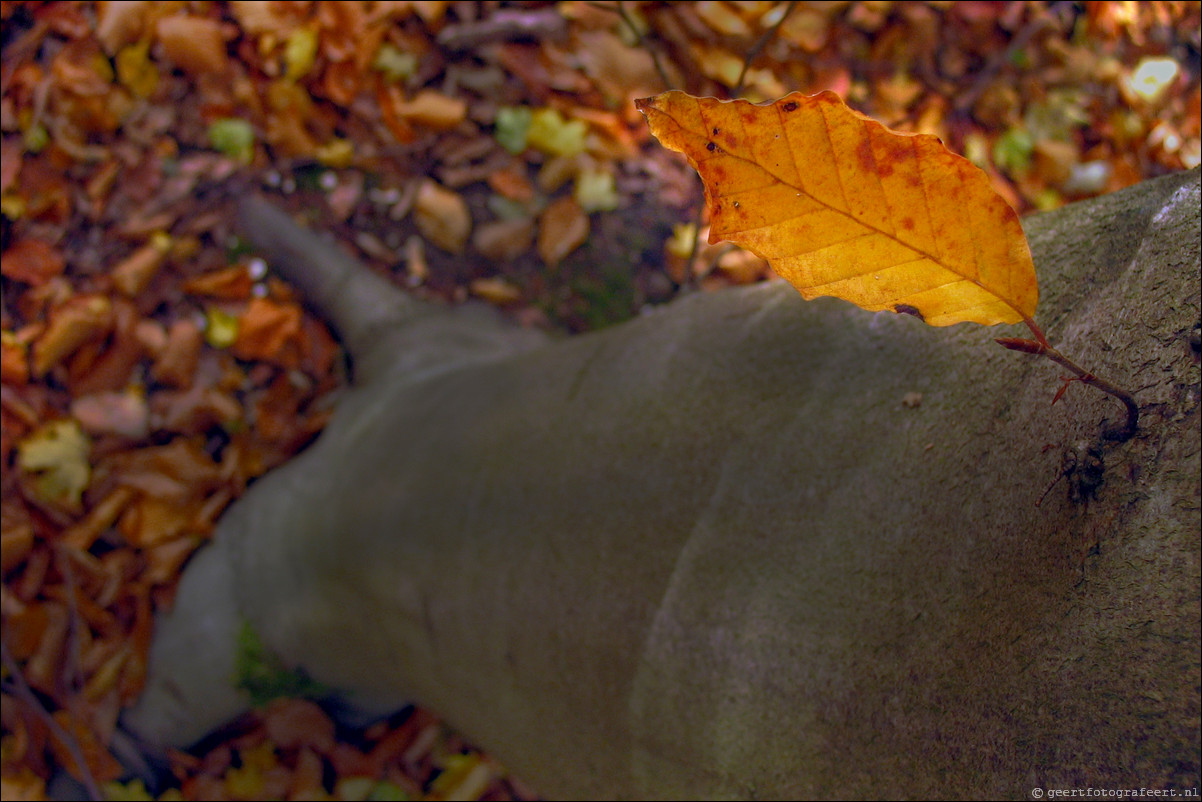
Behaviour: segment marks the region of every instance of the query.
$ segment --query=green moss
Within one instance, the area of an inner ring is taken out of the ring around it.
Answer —
[[[290,669],[274,654],[269,651],[251,625],[243,620],[238,636],[238,653],[236,661],[236,685],[249,693],[254,707],[260,707],[278,698],[307,698],[314,699],[329,696],[331,692],[329,688],[309,678],[301,668]]]

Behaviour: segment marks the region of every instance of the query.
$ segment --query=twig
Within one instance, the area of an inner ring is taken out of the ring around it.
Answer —
[[[1000,53],[996,53],[983,68],[979,70],[973,83],[965,90],[959,93],[954,103],[955,110],[963,112],[971,109],[977,99],[996,79],[998,74],[1007,64],[1011,63],[1014,55],[1026,47],[1034,37],[1053,23],[1045,17],[1040,16],[1022,28],[1014,37],[1007,48]]]
[[[1073,373],[1076,380],[1096,388],[1115,397],[1125,405],[1127,413],[1126,423],[1122,427],[1109,429],[1104,434],[1105,438],[1122,442],[1134,435],[1138,427],[1139,407],[1131,395],[1126,391],[1082,368],[1051,346],[1038,326],[1029,317],[1023,320],[1035,336],[1035,340],[1020,338],[997,338],[995,342],[1009,349],[1045,357],[1060,365]],[[1063,392],[1063,388],[1056,398]]]
[[[55,738],[61,742],[80,771],[80,779],[91,800],[101,800],[105,798],[86,761],[81,747],[75,737],[65,730],[49,713],[25,680],[20,667],[10,653],[5,640],[0,636],[0,659],[10,678],[7,683],[12,693],[26,702],[47,727]]]
[[[464,51],[486,44],[523,39],[543,40],[548,39],[558,40],[564,38],[567,32],[567,21],[557,10],[549,9],[529,11],[517,9],[497,11],[485,19],[451,25],[442,30],[437,37],[438,44],[453,50]]]
[[[665,89],[673,89],[673,84],[661,62],[657,51],[648,45],[646,37],[626,10],[622,0],[618,0],[612,4],[593,2],[588,3],[589,6],[617,14],[629,30],[636,38],[638,43],[650,56],[653,62],[653,66],[664,85]]]
[[[737,97],[741,94],[744,87],[744,80],[752,62],[774,37],[782,25],[798,4],[797,0],[791,0],[779,19],[766,31],[759,38],[746,53],[742,68],[735,86],[732,90],[732,97]]]

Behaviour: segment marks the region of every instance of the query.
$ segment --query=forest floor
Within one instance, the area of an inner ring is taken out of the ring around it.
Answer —
[[[982,168],[1019,213],[1048,209],[1200,163],[1199,3],[441,2],[5,2],[2,18],[0,419],[3,652],[1,786],[5,800],[84,792],[94,798],[152,798],[116,757],[135,763],[117,723],[142,688],[155,611],[170,605],[178,574],[224,510],[257,477],[291,457],[320,432],[345,373],[335,338],[238,238],[232,198],[261,191],[421,298],[452,304],[476,298],[503,308],[518,324],[569,334],[617,323],[685,292],[765,280],[765,262],[732,246],[706,246],[701,183],[680,157],[656,144],[632,101],[670,89],[761,102],[795,91],[834,90],[853,107],[899,130],[932,133]],[[536,793],[444,726],[433,712],[410,708],[358,732],[336,725],[317,703],[294,695],[267,704],[189,752],[173,752],[164,799],[288,799],[531,798]]]

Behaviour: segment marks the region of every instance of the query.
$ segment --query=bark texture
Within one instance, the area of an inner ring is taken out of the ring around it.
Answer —
[[[543,346],[482,316],[333,312],[363,371],[318,442],[297,460],[263,479],[224,517],[214,543],[187,569],[174,611],[159,622],[146,695],[125,723],[155,744],[188,744],[247,704],[230,683],[238,618],[245,615],[274,652],[366,707],[388,708],[416,699],[441,714],[543,793],[555,797],[901,797],[1020,798],[1038,787],[1197,787],[1199,767],[1199,172],[1195,169],[1025,221],[1043,290],[1037,319],[1055,345],[1086,367],[1134,392],[1143,410],[1138,435],[1121,445],[1101,441],[1102,422],[1122,419],[1119,403],[1079,385],[1051,408],[1059,371],[1048,361],[1000,349],[990,339],[1024,332],[966,326],[935,330],[905,315],[870,314],[829,298],[807,303],[780,282],[688,298],[620,327]],[[285,242],[301,235],[252,202],[246,217]],[[1039,508],[1045,486],[1075,464]],[[292,248],[295,271],[310,248]]]

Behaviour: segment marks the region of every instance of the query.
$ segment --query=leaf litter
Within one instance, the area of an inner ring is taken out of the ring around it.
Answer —
[[[690,288],[715,289],[768,277],[763,259],[728,245],[709,245],[699,186],[684,164],[651,141],[632,101],[670,89],[763,103],[793,92],[835,91],[854,109],[899,130],[935,135],[983,169],[994,187],[1020,214],[1115,189],[1199,162],[1198,4],[896,3],[562,3],[77,3],[5,2],[0,107],[0,275],[0,455],[4,460],[0,521],[5,644],[1,780],[4,798],[43,798],[55,770],[66,770],[94,794],[150,799],[137,780],[118,784],[116,715],[140,690],[155,609],[169,604],[180,569],[250,482],[297,452],[320,431],[342,379],[336,342],[287,287],[262,272],[236,240],[229,198],[251,186],[277,195],[307,223],[329,230],[367,262],[431,300],[454,303],[472,296],[500,305],[520,323],[574,332],[612,323]],[[530,798],[534,793],[423,710],[407,710],[357,733],[340,729],[311,701],[284,698],[216,735],[197,752],[171,755],[175,784],[159,798]]]

